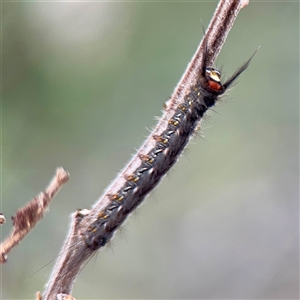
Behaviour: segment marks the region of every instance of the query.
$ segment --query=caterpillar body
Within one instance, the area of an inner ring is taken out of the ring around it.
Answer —
[[[255,53],[228,79],[222,85],[221,78],[221,73],[216,69],[208,65],[208,54],[207,43],[205,43],[205,48],[202,66],[197,77],[196,83],[187,92],[183,101],[175,107],[174,112],[168,120],[166,128],[162,133],[158,135],[154,133],[151,137],[153,141],[153,147],[146,153],[137,153],[140,163],[133,172],[124,176],[125,179],[123,184],[116,193],[108,194],[109,201],[108,205],[98,215],[88,229],[84,234],[84,239],[87,246],[92,250],[96,250],[104,246],[112,237],[116,229],[124,222],[127,217],[144,199],[147,194],[151,191],[174,164],[196,129],[203,116],[218,100],[233,83],[237,78],[248,66]]]

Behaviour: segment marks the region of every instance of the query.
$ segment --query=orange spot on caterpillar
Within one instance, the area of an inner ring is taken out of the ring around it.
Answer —
[[[134,182],[137,182],[139,179],[139,177],[134,175],[127,175],[125,176],[126,180]]]
[[[154,141],[160,142],[164,144],[167,144],[168,143],[168,139],[161,136],[155,135],[152,137],[156,140]]]
[[[171,119],[170,119],[168,123],[173,125],[176,126],[179,124],[179,121],[178,121]]]
[[[98,216],[99,218],[106,219],[110,216],[104,212],[101,212]]]
[[[184,105],[180,104],[178,106],[179,109],[183,111],[183,112],[187,110],[187,109]]]
[[[124,198],[125,197],[119,194],[112,194],[114,195],[109,195],[110,200],[115,201],[121,202]]]
[[[154,158],[152,158],[152,157],[148,155],[140,154],[139,157],[141,160],[146,162],[150,163],[154,162]]]

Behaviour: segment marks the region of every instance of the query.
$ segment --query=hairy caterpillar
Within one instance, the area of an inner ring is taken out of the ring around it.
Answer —
[[[175,163],[194,132],[206,111],[214,105],[218,99],[234,82],[237,78],[248,66],[255,53],[228,79],[223,84],[221,81],[221,73],[216,69],[208,65],[208,53],[206,41],[202,67],[199,72],[196,82],[186,93],[183,102],[178,104],[173,110],[174,112],[167,121],[165,129],[158,135],[154,133],[150,137],[150,141],[152,138],[152,148],[145,153],[143,146],[136,157],[141,161],[136,166],[135,170],[129,174],[125,174],[123,183],[116,193],[108,194],[109,202],[105,209],[101,211],[84,234],[84,239],[87,246],[92,250],[96,250],[104,246],[112,237],[115,231],[125,220],[130,213],[143,201],[145,197],[158,183],[167,172]],[[166,105],[166,111],[170,108]]]

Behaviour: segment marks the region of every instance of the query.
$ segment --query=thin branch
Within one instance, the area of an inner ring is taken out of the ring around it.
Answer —
[[[44,215],[52,200],[64,183],[68,182],[69,174],[62,168],[58,168],[54,177],[45,191],[41,193],[36,197],[31,200],[26,206],[18,210],[15,216],[12,217],[13,223],[13,230],[9,237],[2,243],[0,245],[0,263],[6,262],[8,253],[19,243]]]
[[[215,103],[208,104],[202,99],[208,96],[201,89],[199,76],[206,72],[206,64],[212,65],[221,49],[232,26],[239,12],[249,2],[244,0],[220,0],[219,4],[207,31],[194,56],[174,91],[170,100],[166,103],[164,113],[157,125],[136,154],[94,205],[91,211],[78,211],[72,216],[71,228],[43,294],[43,300],[56,299],[58,294],[71,294],[74,283],[82,265],[95,251],[104,246],[112,237],[117,229],[131,212],[135,209],[166,173],[176,162],[185,147],[206,110]],[[221,84],[213,82],[213,88],[222,88]],[[199,105],[192,99],[197,98],[203,100]]]

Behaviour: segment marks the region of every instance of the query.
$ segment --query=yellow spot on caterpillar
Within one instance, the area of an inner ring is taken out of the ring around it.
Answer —
[[[124,198],[124,196],[117,194],[113,194],[115,195],[110,195],[110,199],[113,201],[118,201],[119,202],[123,200]]]
[[[134,175],[127,175],[129,176],[125,176],[128,181],[137,182],[139,179],[139,177]]]
[[[152,158],[152,157],[148,155],[140,154],[139,157],[140,159],[147,162],[151,164],[152,163],[154,162],[154,158]]]
[[[106,219],[110,216],[104,212],[101,212],[98,216],[99,218]]]
[[[163,136],[159,136],[155,135],[154,138],[157,142],[162,142],[160,143],[167,144],[168,143],[168,139],[166,138],[161,137]]]
[[[179,106],[178,104],[178,108],[183,111],[186,111],[186,107],[180,104]]]
[[[97,229],[96,227],[91,227],[90,225],[89,230],[93,233],[94,233],[98,230]]]
[[[154,158],[149,158],[148,161],[149,163],[153,163],[154,162]]]
[[[170,119],[168,123],[173,125],[176,126],[179,124],[179,121],[171,119]]]

